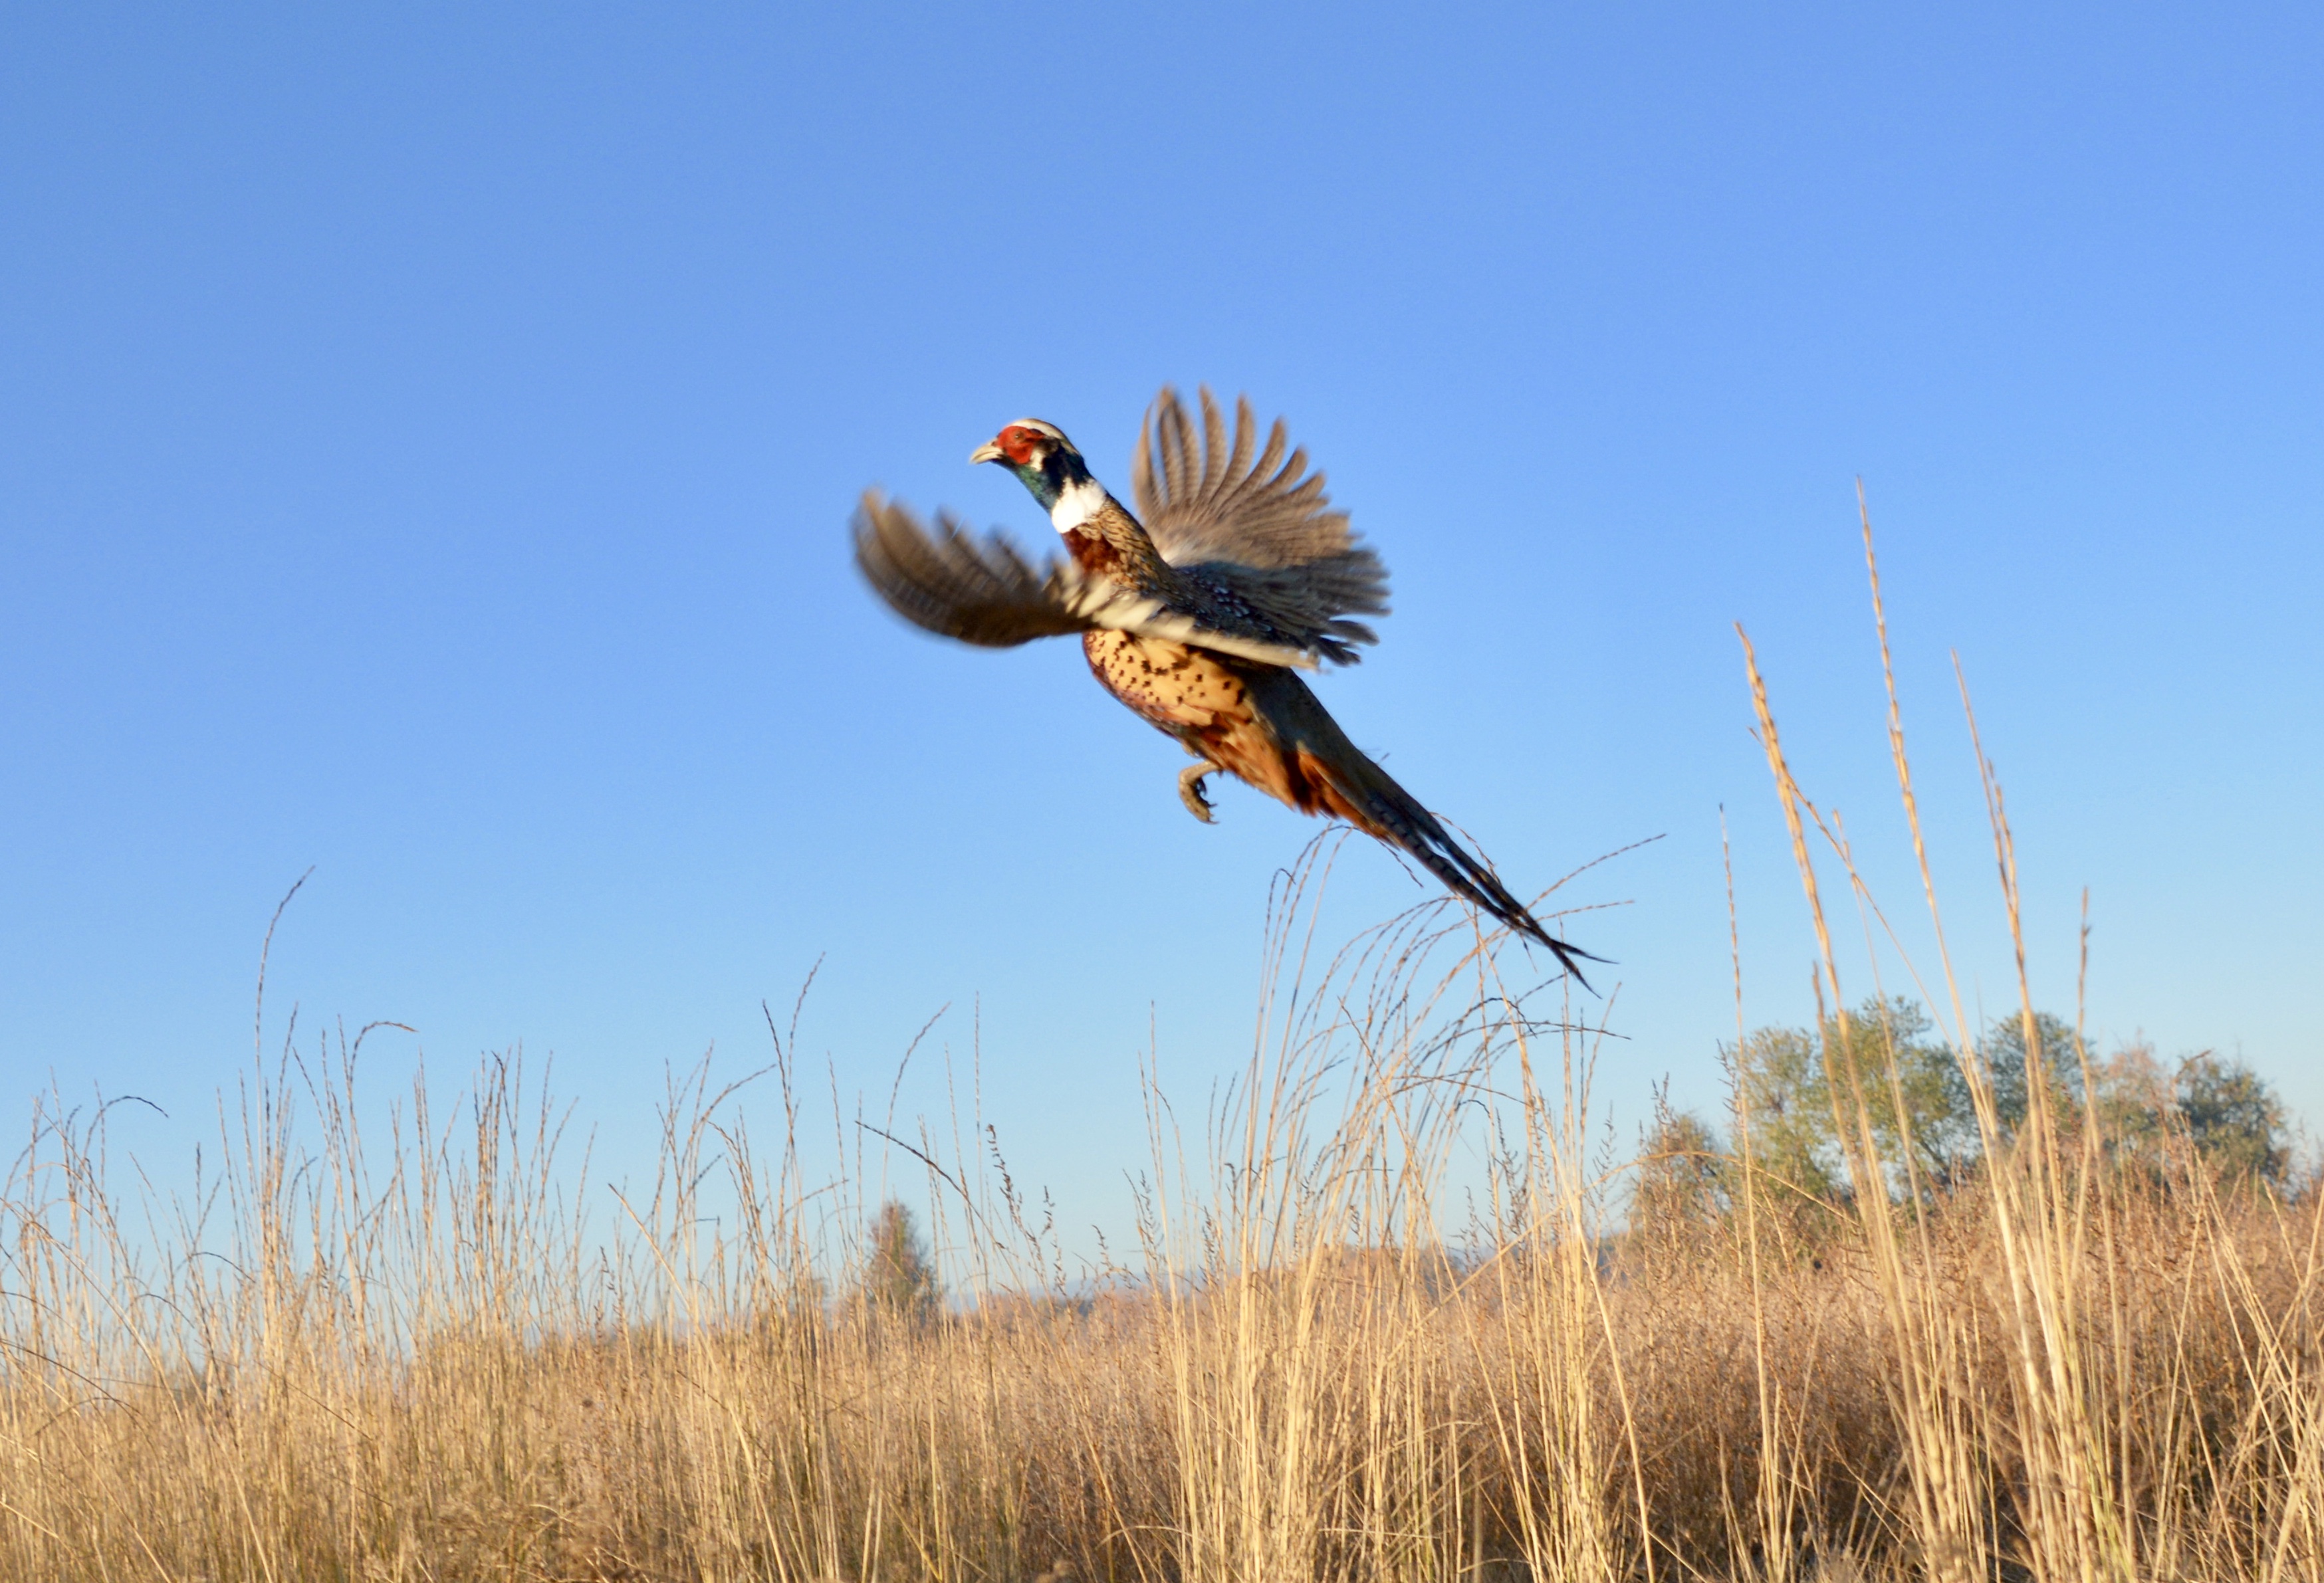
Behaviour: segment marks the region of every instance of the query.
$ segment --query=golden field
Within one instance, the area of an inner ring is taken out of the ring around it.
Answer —
[[[672,1086],[656,1191],[585,1220],[558,1147],[566,1114],[512,1062],[487,1062],[452,1102],[418,1084],[392,1109],[357,1092],[358,1036],[286,1041],[224,1106],[226,1153],[192,1188],[156,1186],[106,1155],[104,1118],[43,1106],[0,1204],[0,1578],[479,1578],[1084,1579],[1232,1583],[1305,1579],[2324,1578],[2324,1348],[2317,1194],[2223,1169],[2181,1128],[2126,1137],[2081,1081],[2080,1107],[2035,1082],[2021,1114],[2006,1114],[1954,998],[1935,994],[1977,1135],[1974,1164],[1937,1183],[1920,1167],[1900,1063],[1848,1005],[1828,938],[1818,1048],[1831,1174],[1817,1183],[1754,1146],[1755,1104],[1738,1105],[1723,1145],[1665,1125],[1635,1168],[1608,1170],[1586,1100],[1601,1032],[1501,971],[1515,955],[1433,907],[1313,958],[1305,908],[1327,844],[1279,895],[1259,1048],[1234,1090],[1185,1124],[1150,1083],[1137,1243],[1082,1267],[1017,1190],[981,1117],[881,1137],[809,1103],[789,1038],[755,1085],[716,1092],[701,1071]],[[911,1161],[948,1296],[897,1288],[864,1171],[809,1172],[833,1147]],[[1854,872],[1792,778],[1754,669],[1760,731],[1821,933],[1826,886]],[[1990,782],[1992,824],[2014,926],[2015,851]],[[2061,1072],[2098,1057],[2041,1044],[2030,1002],[2024,1041]],[[1916,832],[1901,725],[1890,738]]]

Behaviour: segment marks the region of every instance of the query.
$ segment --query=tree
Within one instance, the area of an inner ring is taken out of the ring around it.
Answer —
[[[1998,1121],[2005,1136],[2012,1137],[2025,1125],[2031,1092],[2024,1017],[2010,1016],[1996,1019],[1979,1043],[1979,1053],[1987,1065]],[[2036,1012],[2033,1017],[2039,1067],[2047,1079],[2051,1116],[2060,1126],[2070,1127],[2084,1099],[2083,1065],[2078,1035],[2072,1026],[2047,1012]],[[1961,1102],[1968,1103],[1965,1084]]]
[[[1844,1021],[1835,1018],[1821,1029],[1769,1026],[1752,1032],[1730,1055],[1742,1121],[1750,1127],[1756,1167],[1819,1197],[1832,1198],[1849,1190],[1840,1124],[1853,1135],[1858,1124],[1858,1102],[1881,1158],[1893,1171],[1908,1160],[1928,1185],[1946,1186],[1977,1154],[1977,1131],[1964,1081],[1950,1046],[1932,1037],[1933,1026],[1919,1005],[1903,997],[1866,999]]]
[[[1731,1164],[1711,1128],[1692,1113],[1672,1110],[1665,1093],[1657,1091],[1654,1128],[1643,1138],[1629,1206],[1630,1229],[1673,1242],[1683,1240],[1688,1232],[1718,1223],[1729,1207],[1729,1181]]]
[[[1731,1055],[1741,1121],[1749,1124],[1757,1169],[1830,1201],[1851,1190],[1841,1138],[1858,1127],[1858,1095],[1893,1193],[1904,1187],[1901,1165],[1909,1159],[1922,1182],[1939,1190],[1957,1183],[1982,1155],[1984,1145],[1967,1076],[1920,1005],[1904,999],[1874,999],[1822,1028],[1768,1026],[1754,1031]],[[2249,1066],[2206,1052],[2168,1072],[2144,1044],[2087,1063],[2073,1026],[2049,1013],[2035,1013],[2030,1055],[2024,1017],[1998,1017],[1978,1041],[1978,1055],[1991,1088],[2000,1142],[2011,1143],[2026,1126],[2032,1095],[2043,1091],[2060,1132],[2072,1136],[2093,1118],[2108,1150],[2159,1160],[2168,1137],[2183,1137],[2201,1159],[2224,1174],[2283,1186],[2292,1173],[2288,1120],[2282,1100]]]
[[[2198,1152],[2226,1175],[2254,1178],[2275,1186],[2284,1183],[2291,1166],[2284,1108],[2278,1095],[2246,1064],[2206,1051],[2181,1063],[2174,1087],[2181,1118]]]
[[[872,1311],[917,1324],[927,1321],[936,1311],[941,1291],[933,1265],[908,1208],[899,1200],[883,1203],[872,1226],[862,1285],[863,1300]]]
[[[2159,1169],[2168,1140],[2178,1136],[2213,1170],[2226,1178],[2257,1181],[2280,1189],[2291,1184],[2293,1161],[2288,1114],[2279,1095],[2245,1063],[2203,1051],[2167,1071],[2148,1045],[2135,1043],[2094,1069],[2098,1116],[2107,1147],[2120,1154],[2148,1160]]]

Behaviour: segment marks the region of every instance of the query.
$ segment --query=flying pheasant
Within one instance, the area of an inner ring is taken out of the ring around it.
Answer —
[[[1028,418],[1008,426],[970,459],[1006,465],[1048,512],[1069,556],[1037,569],[1005,538],[975,538],[941,511],[933,535],[906,509],[867,491],[854,525],[856,563],[872,586],[897,612],[928,630],[983,646],[1010,647],[1045,636],[1078,635],[1099,683],[1197,759],[1178,778],[1181,799],[1198,820],[1212,822],[1204,778],[1228,772],[1302,813],[1336,816],[1415,857],[1456,895],[1547,948],[1584,985],[1575,959],[1600,960],[1550,934],[1481,861],[1348,739],[1296,673],[1323,660],[1351,665],[1376,634],[1351,616],[1386,614],[1386,568],[1327,502],[1322,473],[1307,473],[1305,450],[1290,450],[1279,419],[1255,459],[1257,427],[1248,400],[1239,400],[1231,447],[1219,406],[1202,390],[1202,437],[1175,392],[1166,386],[1148,412],[1132,465],[1137,517],[1093,478],[1081,454],[1054,425]]]

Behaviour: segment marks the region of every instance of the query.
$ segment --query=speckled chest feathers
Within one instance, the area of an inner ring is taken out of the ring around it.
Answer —
[[[1126,705],[1166,732],[1184,740],[1205,736],[1213,730],[1249,717],[1250,704],[1243,667],[1232,659],[1179,643],[1099,630],[1084,635],[1084,651],[1096,679]]]

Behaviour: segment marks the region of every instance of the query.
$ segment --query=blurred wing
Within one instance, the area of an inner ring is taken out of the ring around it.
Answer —
[[[1229,594],[1289,640],[1344,664],[1360,658],[1350,645],[1377,641],[1370,627],[1346,617],[1387,613],[1387,573],[1377,555],[1351,532],[1347,512],[1331,510],[1322,473],[1308,474],[1304,450],[1288,450],[1284,422],[1276,420],[1261,450],[1255,419],[1247,400],[1239,399],[1231,445],[1221,410],[1206,388],[1200,391],[1201,434],[1173,389],[1165,386],[1149,410],[1133,462],[1133,489],[1141,521],[1165,559],[1184,573]]]
[[[877,594],[897,612],[927,630],[982,646],[1010,647],[1041,638],[1107,629],[1195,646],[1268,664],[1313,667],[1314,660],[1301,647],[1217,631],[1196,618],[1118,583],[1084,576],[1069,562],[1054,560],[1037,569],[1012,543],[997,535],[978,537],[940,512],[933,533],[908,510],[868,491],[854,520],[856,565]]]
[[[1091,623],[1058,596],[1056,566],[1036,569],[1010,542],[996,535],[979,538],[941,511],[932,535],[909,511],[867,491],[854,521],[855,563],[873,589],[899,615],[932,632],[983,646],[1010,647],[1044,637],[1067,635],[1085,630]]]

